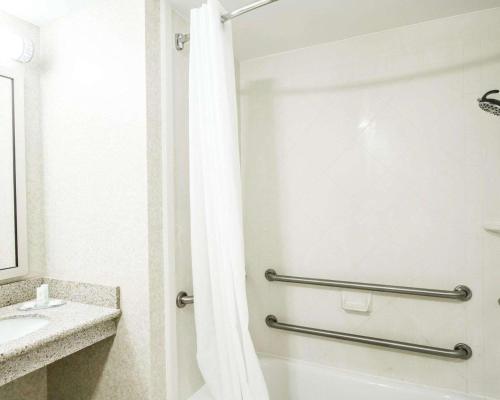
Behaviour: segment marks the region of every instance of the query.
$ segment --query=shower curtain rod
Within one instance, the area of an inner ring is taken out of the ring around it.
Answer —
[[[267,5],[279,0],[261,0],[256,2],[238,9],[229,13],[221,15],[221,23],[224,23],[232,19]],[[190,34],[176,33],[175,36],[175,45],[177,50],[180,51],[184,49],[184,44],[190,41]]]
[[[225,14],[221,16],[221,22],[224,23],[227,21],[254,10],[277,1],[279,0],[261,0],[256,2],[249,5],[243,7],[232,12]]]

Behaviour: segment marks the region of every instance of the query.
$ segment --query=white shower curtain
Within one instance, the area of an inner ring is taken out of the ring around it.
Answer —
[[[198,364],[206,385],[190,399],[195,400],[268,400],[269,396],[248,329],[248,310],[246,297],[240,173],[235,77],[232,43],[231,23],[221,23],[220,16],[225,12],[216,0],[209,0],[191,13],[189,113],[191,233],[192,260]]]

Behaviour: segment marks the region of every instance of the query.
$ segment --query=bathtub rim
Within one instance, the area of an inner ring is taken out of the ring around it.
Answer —
[[[338,376],[373,385],[380,384],[393,389],[401,389],[405,387],[410,387],[414,389],[445,395],[465,396],[467,400],[500,400],[499,399],[471,392],[467,392],[422,384],[369,373],[365,372],[341,368],[322,363],[282,356],[264,352],[257,352],[260,363],[264,360],[276,360],[295,365],[304,366],[310,368],[317,368],[323,371],[329,371],[336,372]]]

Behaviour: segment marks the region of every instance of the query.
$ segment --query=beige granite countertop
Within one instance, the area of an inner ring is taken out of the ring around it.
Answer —
[[[116,319],[120,316],[121,312],[117,309],[68,301],[65,305],[58,307],[49,309],[32,311],[18,311],[19,304],[0,308],[0,320],[6,318],[17,316],[37,316],[45,318],[49,320],[48,324],[40,329],[27,335],[0,345],[0,363],[35,350],[48,344],[86,330],[104,322]]]
[[[5,284],[0,284],[0,320],[7,318],[19,316],[38,316],[49,320],[48,324],[29,334],[7,342],[0,344],[0,387],[10,382],[103,340],[113,336],[117,333],[118,318],[121,314],[120,307],[120,287],[106,286],[88,283],[65,281],[43,277],[27,279]],[[66,304],[60,307],[41,310],[22,311],[18,310],[19,305],[27,301],[32,301],[36,295],[36,288],[44,283],[48,284],[51,298],[65,300]]]

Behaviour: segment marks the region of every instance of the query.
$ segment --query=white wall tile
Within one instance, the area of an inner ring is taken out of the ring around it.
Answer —
[[[479,110],[476,98],[500,85],[500,45],[498,38],[500,8],[391,30],[244,62],[240,66],[242,150],[244,183],[246,244],[252,328],[258,350],[410,381],[500,397],[500,353],[498,349],[499,289],[500,237],[482,231],[484,219],[500,220],[500,120]],[[300,287],[264,281],[263,274],[269,265],[286,274],[446,289],[465,283],[475,291],[472,301],[463,303],[374,294],[372,312],[367,315],[348,313],[340,308],[340,290]],[[458,362],[273,331],[266,327],[263,320],[269,312],[288,322],[449,348],[462,341],[472,346],[476,354],[467,362]]]

